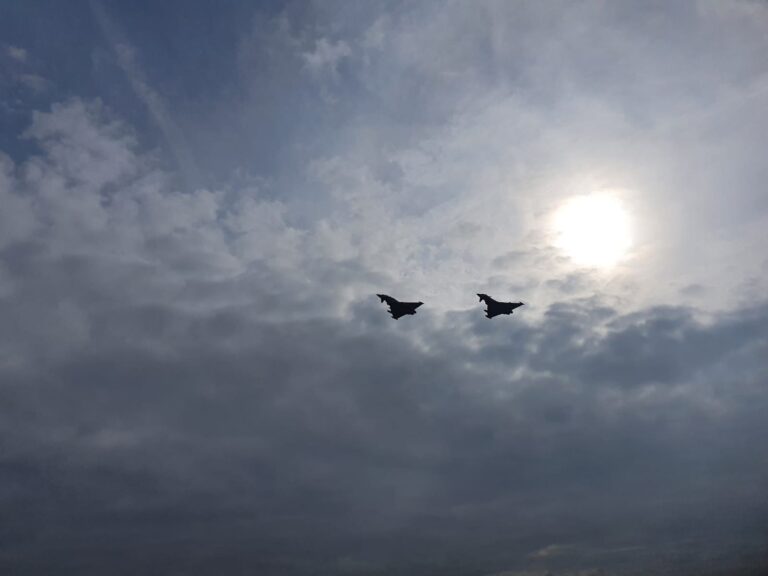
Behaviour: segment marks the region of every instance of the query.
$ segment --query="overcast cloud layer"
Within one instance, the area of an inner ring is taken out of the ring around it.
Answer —
[[[0,572],[17,575],[181,574],[576,576],[655,574],[756,575],[768,570],[768,260],[765,249],[768,226],[768,5],[760,2],[349,2],[196,3],[34,2],[0,7]],[[626,203],[636,237],[629,257],[610,270],[580,268],[553,247],[552,214],[568,197],[608,189]],[[485,320],[475,292],[528,303],[515,316]],[[392,322],[374,293],[425,301],[417,316]]]

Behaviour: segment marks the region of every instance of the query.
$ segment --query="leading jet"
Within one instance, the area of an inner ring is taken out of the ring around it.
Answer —
[[[424,304],[421,302],[401,302],[387,295],[381,294],[377,294],[381,302],[386,302],[389,307],[388,312],[391,314],[392,318],[396,320],[405,315],[415,315],[417,308]]]
[[[479,300],[485,303],[487,307],[485,311],[486,313],[486,318],[490,319],[499,315],[511,315],[515,309],[525,305],[521,302],[514,303],[512,302],[499,302],[495,300],[487,294],[476,294],[479,296]]]

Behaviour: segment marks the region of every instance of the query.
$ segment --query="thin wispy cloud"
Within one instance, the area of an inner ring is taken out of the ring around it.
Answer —
[[[167,103],[163,97],[151,86],[137,60],[136,49],[112,20],[101,2],[97,0],[91,0],[90,6],[96,22],[105,38],[109,43],[120,67],[124,72],[129,81],[132,88],[139,99],[146,107],[153,120],[161,131],[188,185],[192,186],[200,180],[200,176],[182,131],[173,119]]]

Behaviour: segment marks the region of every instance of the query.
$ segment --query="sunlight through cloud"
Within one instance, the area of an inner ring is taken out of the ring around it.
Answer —
[[[556,211],[553,217],[553,227],[555,235],[555,245],[577,265],[587,267],[605,268],[615,265],[626,257],[632,244],[631,224],[629,216],[620,199],[611,193],[597,192],[591,194],[574,197],[566,201]]]

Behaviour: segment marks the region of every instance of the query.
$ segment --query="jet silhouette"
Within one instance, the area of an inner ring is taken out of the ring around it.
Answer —
[[[490,319],[499,315],[509,315],[513,313],[513,310],[524,305],[522,302],[515,303],[511,302],[498,302],[491,297],[485,294],[478,294],[480,301],[484,301],[487,306],[486,311],[486,317]]]
[[[385,301],[389,307],[388,311],[392,316],[392,318],[396,320],[405,315],[416,315],[416,309],[424,303],[422,302],[401,302],[387,295],[381,294],[377,294],[383,304]]]

